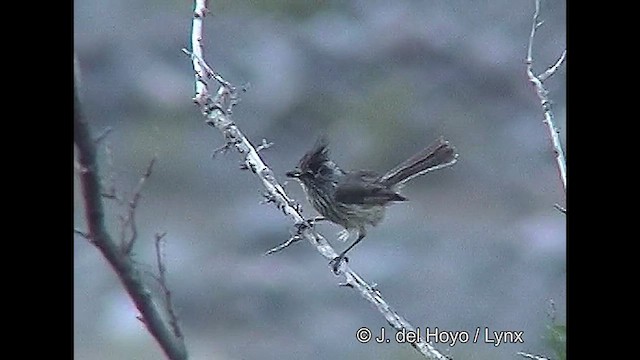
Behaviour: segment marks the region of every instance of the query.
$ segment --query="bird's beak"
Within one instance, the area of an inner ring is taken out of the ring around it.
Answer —
[[[290,171],[285,174],[287,177],[294,178],[299,178],[301,174],[301,172],[300,171],[296,169],[297,170]]]

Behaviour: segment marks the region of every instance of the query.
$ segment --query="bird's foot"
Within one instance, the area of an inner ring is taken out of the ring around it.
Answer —
[[[335,275],[339,275],[340,273],[341,267],[343,263],[347,263],[348,262],[348,258],[344,255],[340,255],[330,261],[329,265],[331,266],[332,270]]]

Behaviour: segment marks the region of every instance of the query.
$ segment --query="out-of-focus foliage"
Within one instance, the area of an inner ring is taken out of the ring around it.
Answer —
[[[550,348],[553,350],[554,354],[553,359],[564,360],[566,359],[566,325],[549,325],[547,335],[547,340]]]

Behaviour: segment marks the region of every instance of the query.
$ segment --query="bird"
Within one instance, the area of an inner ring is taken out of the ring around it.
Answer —
[[[356,240],[331,261],[336,274],[342,261],[346,258],[346,254],[367,235],[367,226],[377,226],[384,218],[386,207],[391,203],[409,200],[398,192],[407,182],[416,177],[432,171],[450,166],[456,163],[459,156],[454,147],[441,136],[417,153],[383,174],[367,170],[346,171],[339,167],[329,156],[328,139],[322,135],[310,150],[302,156],[294,170],[287,172],[286,176],[297,180],[301,185],[309,202],[321,216],[311,220],[316,221],[328,220],[345,228],[338,239],[345,241],[349,238],[350,232],[354,231],[357,235]]]

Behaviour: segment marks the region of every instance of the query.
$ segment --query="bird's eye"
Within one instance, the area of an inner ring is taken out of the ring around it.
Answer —
[[[326,165],[325,167],[324,165],[319,167],[318,172],[320,175],[325,176],[329,175],[331,173],[331,169],[329,169]]]

